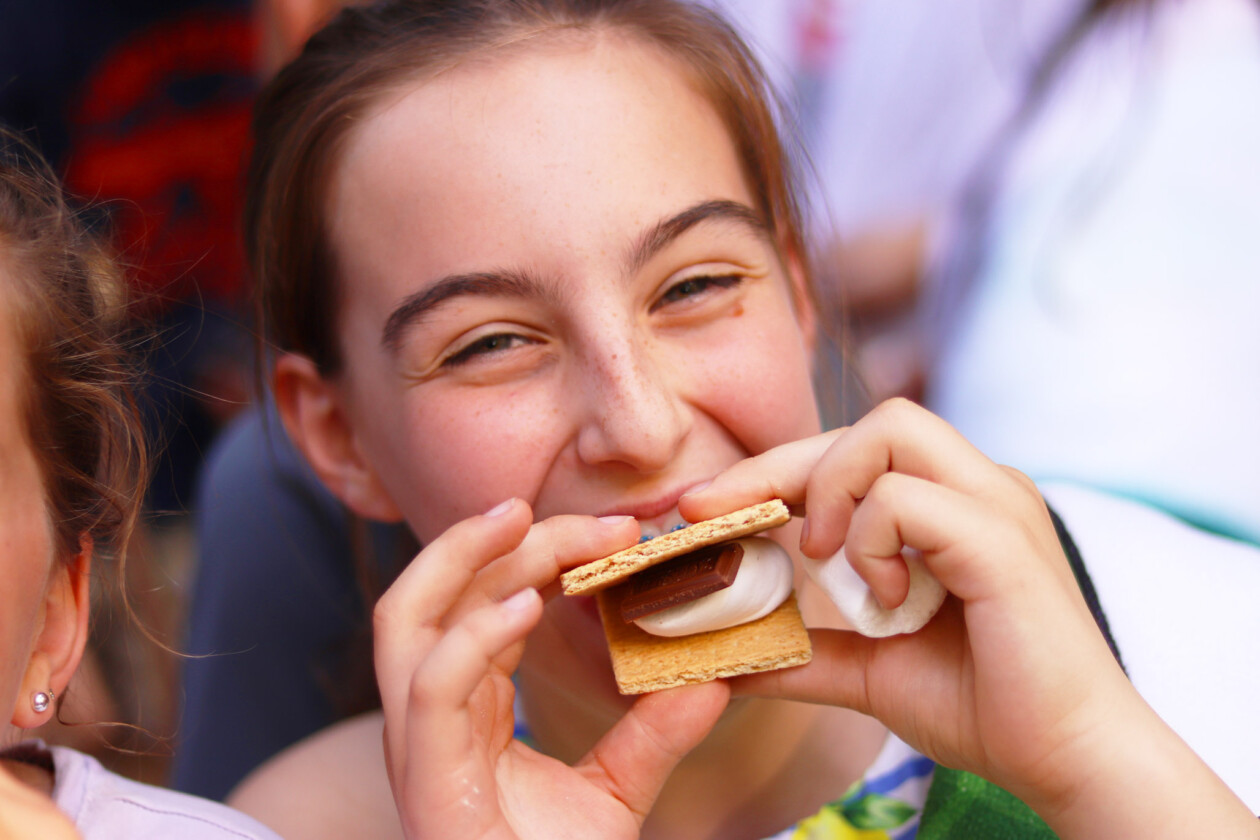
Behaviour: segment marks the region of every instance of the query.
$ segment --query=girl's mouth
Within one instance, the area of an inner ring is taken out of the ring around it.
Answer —
[[[678,530],[690,524],[684,520],[675,508],[668,513],[650,520],[640,521],[640,542],[645,542],[666,533]]]

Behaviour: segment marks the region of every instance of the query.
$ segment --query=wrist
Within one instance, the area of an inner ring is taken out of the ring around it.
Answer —
[[[1094,838],[1137,837],[1154,840],[1200,836],[1256,838],[1258,824],[1255,816],[1197,754],[1134,693],[1136,702],[1110,716],[1111,723],[1099,727],[1097,732],[1070,755],[1060,756],[1065,772],[1049,773],[1041,783],[1030,786],[1021,796],[1063,840],[1090,840]]]

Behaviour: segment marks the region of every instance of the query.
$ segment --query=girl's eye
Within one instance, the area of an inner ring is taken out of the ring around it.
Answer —
[[[652,306],[652,312],[663,306],[677,303],[701,296],[720,289],[732,288],[742,283],[743,277],[736,275],[723,275],[719,276],[694,276],[683,279],[666,290]]]
[[[498,333],[485,336],[471,343],[441,362],[444,367],[456,367],[467,363],[480,356],[485,356],[502,352],[519,345],[529,343],[529,339],[521,335],[509,333]]]

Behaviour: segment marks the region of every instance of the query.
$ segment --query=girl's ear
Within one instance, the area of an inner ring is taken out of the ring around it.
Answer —
[[[403,516],[363,455],[354,431],[348,422],[338,389],[324,378],[310,359],[296,354],[284,354],[276,362],[273,377],[273,391],[279,412],[290,437],[302,452],[324,485],[357,515],[378,521],[397,522]]]
[[[22,686],[12,717],[13,726],[23,729],[32,729],[46,723],[55,713],[55,703],[50,702],[45,709],[38,710],[32,701],[36,694],[42,692],[61,696],[79,664],[87,642],[90,607],[90,570],[93,547],[90,538],[84,537],[80,541],[81,552],[68,562],[54,561],[38,616],[39,627],[22,681]]]

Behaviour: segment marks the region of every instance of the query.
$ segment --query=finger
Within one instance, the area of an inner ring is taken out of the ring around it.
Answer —
[[[377,602],[373,612],[374,658],[377,679],[386,713],[405,711],[409,683],[416,668],[440,637],[446,616],[474,579],[478,570],[493,559],[511,551],[525,536],[530,524],[529,506],[518,500],[512,500],[487,514],[462,521],[446,531],[420,553]]]
[[[894,471],[914,475],[968,492],[1000,494],[1005,485],[1003,472],[944,421],[905,399],[893,399],[881,404],[853,426],[780,446],[735,465],[701,488],[680,498],[680,512],[693,522],[776,496],[793,505],[804,504],[807,519],[801,547],[809,557],[825,557],[835,552],[841,544],[854,508],[880,475]]]
[[[494,670],[494,660],[510,647],[524,640],[542,615],[542,602],[535,590],[525,589],[503,602],[472,612],[449,630],[417,669],[411,681],[407,714],[406,738],[409,742],[423,746],[426,774],[457,766],[466,760],[472,745],[472,724],[469,719],[469,699]],[[508,677],[508,672],[500,672],[499,676]]]
[[[958,675],[970,668],[966,645],[966,631],[961,602],[950,598],[931,622],[916,634],[870,639],[852,631],[816,628],[810,630],[813,658],[804,666],[731,678],[732,693],[846,707],[881,720],[907,742],[925,747],[919,736],[931,733],[930,720],[934,714],[952,720],[957,711]]]
[[[809,477],[806,489],[806,522],[802,535],[802,550],[807,556],[820,558],[832,555],[844,541],[849,522],[858,501],[865,497],[878,478],[891,472],[914,476],[974,496],[1000,500],[1015,489],[1010,475],[984,456],[944,421],[909,401],[895,398],[880,405],[828,446]]]
[[[891,602],[902,594],[896,588],[902,579],[890,571],[894,567],[906,568],[900,554],[905,546],[920,551],[932,573],[948,590],[970,604],[991,598],[1037,598],[1036,585],[1052,576],[1064,583],[1063,568],[1055,568],[1045,562],[1046,555],[1059,553],[1048,515],[1044,523],[1016,520],[988,502],[930,481],[893,472],[880,476],[855,511],[845,542],[845,553],[854,570],[877,592],[877,597]],[[1039,545],[1034,536],[1039,523],[1046,529]]]
[[[896,525],[896,518],[890,509],[898,499],[898,485],[922,480],[889,472],[880,477],[854,511],[845,539],[844,558],[870,589],[882,607],[893,610],[903,602],[909,590],[909,576],[902,553],[905,544]]]
[[[513,645],[523,640],[541,617],[541,599],[534,589],[525,589],[502,602],[473,612],[451,628],[416,670],[411,683],[410,709],[427,722],[456,723],[455,719],[444,720],[442,716],[465,711],[469,698],[491,670],[495,658]],[[430,733],[437,737],[444,730],[438,725]],[[434,737],[432,742],[437,743],[442,738]]]
[[[909,591],[910,577],[903,552],[908,547],[922,552],[935,550],[927,545],[911,545],[900,530],[901,516],[928,515],[938,518],[948,518],[955,493],[925,480],[896,473],[886,473],[878,478],[854,511],[846,536],[843,558],[867,585],[883,608],[891,610],[903,603]],[[940,535],[934,533],[934,547],[940,547]],[[962,526],[962,521],[954,520],[956,525]],[[838,562],[838,557],[826,562]]]
[[[429,544],[402,572],[377,604],[374,620],[414,627],[437,628],[447,612],[462,595],[480,570],[495,559],[513,551],[527,536],[530,525],[530,508],[519,499],[510,499],[486,514],[469,518],[453,525]]]
[[[681,759],[707,735],[722,713],[729,698],[729,689],[724,682],[719,681],[672,689],[645,695],[638,700],[631,709],[573,768],[625,804],[642,824],[666,779]]]
[[[805,499],[806,483],[810,473],[824,452],[845,430],[834,431],[785,444],[739,462],[716,476],[706,485],[683,495],[679,501],[679,512],[690,522],[708,519],[773,498],[781,498],[790,506],[802,503]]]
[[[479,574],[478,585],[482,592],[478,606],[486,602],[498,601],[526,587],[542,590],[554,581],[562,571],[604,556],[634,544],[641,533],[636,520],[629,516],[595,517],[572,515],[563,515],[549,518],[533,525],[515,550],[487,565]],[[547,594],[555,594],[553,588]]]
[[[525,589],[503,602],[477,610],[450,629],[416,671],[411,683],[408,708],[403,721],[387,716],[385,735],[391,763],[397,775],[403,778],[400,801],[412,809],[419,809],[448,828],[470,822],[481,826],[493,821],[498,810],[497,793],[491,777],[495,756],[507,745],[479,738],[475,730],[479,724],[469,707],[474,692],[502,690],[501,702],[510,708],[511,698],[507,673],[495,673],[493,662],[509,648],[523,641],[542,615],[542,603],[535,590]],[[416,772],[407,766],[409,757],[423,755],[423,766]],[[487,677],[499,676],[499,684],[487,684]],[[507,740],[511,737],[511,726],[502,728]]]
[[[851,631],[824,629],[810,629],[813,656],[810,663],[802,666],[734,677],[728,680],[733,695],[766,697],[847,707],[866,714],[873,714],[867,683],[868,666],[878,644],[886,643],[882,640],[869,639]]]
[[[994,509],[990,503],[918,478],[889,474],[860,506],[844,550],[858,570],[879,586],[878,579],[863,567],[873,555],[878,565],[899,544],[918,549],[934,577],[961,600],[966,619],[968,645],[987,686],[1005,686],[993,696],[1011,696],[1023,686],[1044,684],[1045,677],[1076,655],[1063,652],[1091,649],[1099,634],[1043,506],[1040,516],[1019,520]]]

